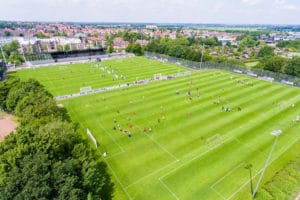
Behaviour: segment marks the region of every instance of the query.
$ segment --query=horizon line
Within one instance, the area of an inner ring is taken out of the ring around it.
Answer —
[[[300,26],[300,24],[293,24],[281,23],[283,24],[277,23],[247,23],[228,23],[208,22],[146,22],[138,21],[140,22],[126,21],[123,22],[119,21],[101,21],[103,22],[97,21],[70,21],[64,20],[60,21],[52,20],[40,20],[42,21],[34,20],[12,20],[0,19],[0,22],[12,22],[33,23],[69,23],[96,24],[124,24],[122,25],[129,24],[140,24],[161,25],[219,25],[240,26]]]

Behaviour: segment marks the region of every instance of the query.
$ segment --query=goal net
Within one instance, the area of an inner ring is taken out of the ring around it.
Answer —
[[[223,142],[222,136],[219,134],[217,134],[212,136],[208,138],[207,138],[206,142],[206,146],[210,149],[214,148],[222,144]]]
[[[66,66],[59,66],[59,70],[65,70],[69,67]]]
[[[88,128],[87,128],[86,132],[87,134],[90,138],[94,144],[97,150],[98,147],[97,142],[95,138],[92,134]]]
[[[86,92],[92,90],[92,87],[90,86],[85,86],[87,87],[82,87],[80,88],[80,92]]]
[[[154,79],[156,80],[160,80],[162,78],[162,74],[160,73],[158,74],[154,74]]]

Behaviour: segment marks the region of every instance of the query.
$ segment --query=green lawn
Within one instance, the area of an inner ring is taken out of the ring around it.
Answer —
[[[256,61],[252,61],[254,62],[247,62],[245,63],[246,67],[254,67],[260,62]]]
[[[121,83],[127,83],[146,78],[153,78],[154,74],[159,73],[163,75],[176,73],[179,71],[185,71],[185,69],[172,64],[155,61],[150,61],[142,57],[137,57],[131,58],[109,60],[105,60],[100,63],[91,63],[80,64],[64,65],[36,68],[25,70],[16,71],[9,74],[9,77],[17,76],[23,79],[34,78],[41,82],[54,96],[76,93],[80,92],[80,88],[90,86],[94,89],[113,85],[117,85]],[[120,77],[124,75],[124,80]],[[118,78],[114,77],[116,74]],[[100,64],[100,67],[96,66]],[[102,69],[106,67],[106,70]]]
[[[100,144],[99,151],[109,153],[105,159],[110,169],[115,185],[115,199],[130,199],[147,200],[160,199],[164,200],[179,199],[209,199],[213,200],[232,199],[250,199],[249,171],[244,168],[247,163],[251,163],[255,184],[275,138],[269,132],[278,129],[282,129],[283,133],[280,137],[270,162],[283,155],[299,138],[300,126],[292,122],[296,115],[300,114],[300,89],[262,81],[257,79],[218,70],[205,70],[203,71],[193,71],[191,76],[110,91],[61,101],[67,109],[73,120],[79,122],[81,131],[85,135],[85,129],[89,128]],[[165,64],[143,58],[130,58],[122,61],[116,60],[109,61],[113,67],[123,64],[128,73],[132,73],[132,81],[136,76],[141,77],[148,75],[152,78],[154,73],[175,73],[182,68],[169,64]],[[55,94],[62,94],[62,90],[49,85],[46,79],[40,80]],[[134,63],[140,67],[133,70],[124,63]],[[252,82],[253,86],[243,85],[236,80]],[[128,137],[127,133],[122,132],[118,129],[130,131],[132,136]],[[230,108],[232,112],[224,112],[221,107]],[[17,75],[23,76],[28,72],[20,71]],[[277,168],[271,167],[272,173],[276,172]],[[57,85],[56,79],[52,79],[53,84]],[[102,87],[103,83],[99,82],[97,87]],[[112,80],[104,84],[114,84]]]

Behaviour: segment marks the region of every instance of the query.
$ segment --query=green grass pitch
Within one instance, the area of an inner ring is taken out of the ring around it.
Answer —
[[[147,78],[153,78],[154,74],[159,73],[163,75],[176,73],[179,71],[185,71],[185,69],[177,66],[159,62],[151,61],[146,61],[145,58],[140,57],[138,58],[132,58],[112,60],[105,60],[100,63],[90,63],[54,66],[47,67],[35,68],[13,72],[9,74],[10,77],[17,76],[21,78],[21,79],[34,78],[41,82],[55,96],[77,93],[80,92],[80,88],[90,86],[94,89],[119,84],[132,82],[136,80],[141,80]],[[123,74],[125,78],[120,78]]]
[[[255,185],[275,138],[269,133],[273,130],[281,129],[283,133],[279,139],[272,156],[271,163],[285,153],[300,137],[300,125],[293,122],[294,117],[300,114],[300,89],[263,81],[245,76],[219,70],[192,71],[191,76],[181,77],[166,81],[155,82],[61,101],[66,107],[74,121],[78,122],[84,135],[86,127],[93,133],[100,145],[100,151],[109,153],[105,158],[115,183],[115,199],[160,199],[164,200],[181,199],[207,199],[211,200],[234,199],[251,199],[249,180],[249,172],[244,166],[249,163],[253,165],[252,171]],[[130,59],[106,61],[113,66],[119,66],[129,80],[135,80],[135,76],[152,78],[154,73],[174,73],[185,70],[177,66],[143,58],[130,58]],[[50,78],[55,70],[60,77],[61,73],[56,67],[19,71],[15,75],[22,77],[36,76],[32,74],[45,74],[45,70],[50,74],[48,79],[41,75],[40,80],[54,94],[61,94],[75,90],[80,86],[67,79],[64,81],[72,85],[65,85],[57,88],[53,87],[60,84],[60,79]],[[111,80],[98,82],[98,76],[95,83],[91,80],[88,84],[94,87],[99,87],[116,83]],[[67,72],[69,78],[80,80],[80,77],[73,77]],[[269,169],[269,173],[275,173],[276,168]],[[68,68],[76,68],[76,65],[69,65]],[[81,70],[88,74],[90,69]],[[254,86],[242,84],[247,82]],[[127,136],[130,131],[131,137]]]

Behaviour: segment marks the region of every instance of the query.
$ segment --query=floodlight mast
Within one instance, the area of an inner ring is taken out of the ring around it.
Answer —
[[[23,57],[24,57],[24,61],[27,62],[24,52],[23,45],[21,45],[21,49]]]
[[[204,42],[202,45],[201,57],[200,66],[200,71],[202,68],[203,57],[204,51]]]
[[[0,44],[0,47],[3,58],[6,65],[7,65],[7,61],[5,56],[4,53],[3,49],[2,48],[2,44]]]
[[[273,144],[266,161],[263,169],[256,186],[253,192],[252,197],[255,198],[257,191],[262,179],[267,167],[268,167],[268,164],[270,159],[272,155],[273,150],[274,150],[277,143],[279,137],[282,132],[281,130],[275,130],[270,133],[275,136],[275,140],[274,140]]]

